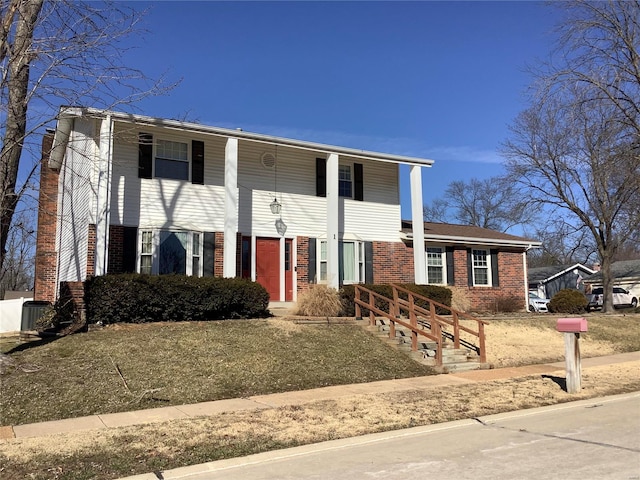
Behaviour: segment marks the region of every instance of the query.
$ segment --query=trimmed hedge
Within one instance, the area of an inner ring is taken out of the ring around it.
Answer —
[[[85,282],[85,304],[89,323],[101,322],[107,324],[120,322],[137,323],[168,321],[192,321],[213,320],[229,318],[252,318],[268,316],[269,294],[260,284],[243,279],[233,278],[205,277],[201,278],[181,275],[169,275],[155,276],[136,274],[121,274],[94,277]]]
[[[576,314],[583,313],[586,309],[588,302],[585,296],[581,291],[573,289],[563,289],[554,295],[548,304],[549,310],[554,313],[563,313]]]
[[[451,307],[451,302],[452,294],[451,290],[445,287],[432,285],[398,284],[399,286],[437,302]],[[340,291],[343,308],[342,316],[355,316],[355,305],[354,301],[355,295],[355,287],[352,285],[344,285]],[[383,284],[364,284],[362,286],[388,298],[393,299],[393,291],[391,285]],[[378,299],[377,298],[376,303],[377,308],[388,312],[389,308],[388,302]],[[441,308],[436,308],[436,313],[441,314],[449,314],[449,311]],[[429,308],[427,302],[416,302],[416,304],[425,308]],[[363,317],[369,314],[369,310],[363,309],[362,313]]]

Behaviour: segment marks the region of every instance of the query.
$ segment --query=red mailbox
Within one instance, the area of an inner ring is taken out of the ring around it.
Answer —
[[[557,320],[557,331],[562,332],[575,332],[573,333],[588,332],[588,324],[586,318],[561,318]]]

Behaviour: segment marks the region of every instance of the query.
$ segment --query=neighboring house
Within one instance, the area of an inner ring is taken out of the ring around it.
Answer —
[[[611,271],[613,278],[613,285],[617,287],[621,287],[630,292],[635,298],[640,298],[640,259],[636,260],[629,260],[613,262],[611,267]],[[602,273],[598,272],[584,280],[586,284],[591,287],[602,287]]]
[[[550,299],[559,291],[563,289],[576,289],[585,292],[585,285],[584,280],[595,273],[597,271],[578,263],[571,265],[561,265],[530,268],[528,271],[528,285],[529,291],[534,293],[540,297]]]
[[[175,121],[85,108],[62,108],[55,131],[44,137],[36,262],[35,299],[54,300],[62,290],[93,275],[128,272],[156,274],[173,273],[202,276],[245,277],[259,282],[266,287],[272,301],[296,301],[297,294],[317,282],[336,288],[349,283],[417,282],[463,285],[483,301],[505,293],[522,295],[524,309],[526,295],[524,250],[539,243],[499,233],[456,226],[422,225],[422,167],[432,166],[431,160],[365,151]],[[414,227],[402,224],[399,196],[399,165],[409,165]]]

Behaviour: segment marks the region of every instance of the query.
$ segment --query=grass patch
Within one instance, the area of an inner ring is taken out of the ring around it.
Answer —
[[[568,395],[550,378],[536,376],[439,388],[435,386],[427,389],[384,393],[373,395],[356,395],[267,410],[234,412],[210,417],[179,420],[150,425],[84,432],[0,443],[0,461],[3,480],[27,478],[38,480],[50,479],[69,480],[91,479],[106,480],[134,474],[163,470],[293,446],[365,434],[431,424],[618,393],[640,390],[640,379],[637,374],[638,362],[589,368],[583,374],[583,389],[580,394]]]
[[[0,339],[0,351],[9,353],[22,366],[2,376],[1,418],[4,425],[68,417],[302,389],[334,384],[361,382],[424,375],[432,372],[355,326],[306,326],[275,320],[129,325],[118,325],[49,342],[16,345],[15,340]],[[554,376],[535,376],[442,388],[351,396],[266,410],[232,412],[204,418],[193,418],[153,424],[0,442],[0,478],[9,479],[106,480],[338,438],[435,423],[612,394],[640,390],[639,362],[622,363],[583,370],[582,393],[570,396],[559,387]],[[548,315],[491,318],[488,330],[489,352],[502,365],[537,363],[563,355],[562,334],[555,331],[556,317]],[[580,346],[591,355],[640,350],[640,315],[589,315],[589,329]],[[41,367],[32,373],[23,371]]]
[[[0,346],[3,353],[9,353],[20,366],[1,376],[0,425],[14,425],[103,413],[108,413],[307,389],[330,385],[356,383],[432,374],[433,370],[415,362],[405,355],[385,345],[359,327],[341,325],[284,327],[282,321],[262,320],[129,325],[115,325],[87,333],[68,336],[52,342],[17,345],[4,341]]]

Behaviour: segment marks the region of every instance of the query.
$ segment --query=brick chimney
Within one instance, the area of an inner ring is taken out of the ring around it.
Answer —
[[[38,223],[36,244],[35,267],[34,300],[43,300],[54,302],[56,293],[56,278],[57,262],[56,241],[58,190],[59,171],[49,168],[48,164],[50,152],[53,145],[54,136],[53,132],[48,132],[43,136],[38,209]]]

